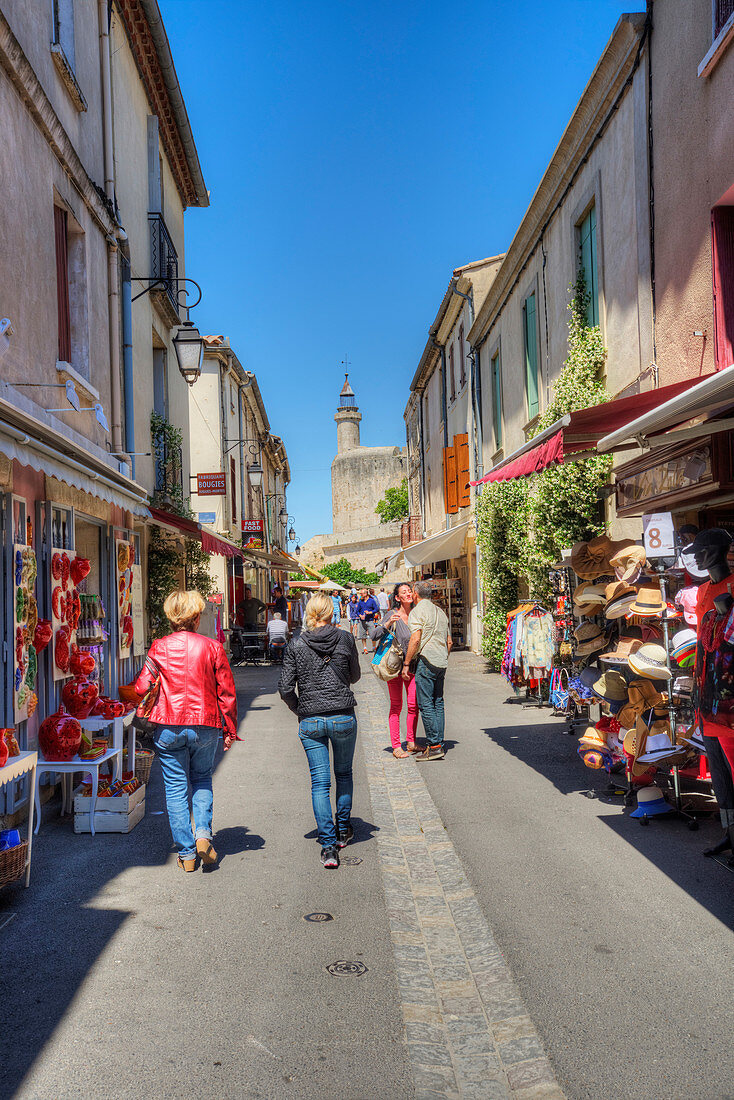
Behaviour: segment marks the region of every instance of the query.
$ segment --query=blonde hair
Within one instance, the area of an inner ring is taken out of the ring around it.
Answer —
[[[205,602],[199,592],[194,590],[185,591],[179,590],[171,593],[166,599],[163,606],[164,613],[175,630],[190,629],[194,626],[205,608]]]
[[[312,630],[316,629],[318,625],[323,625],[331,621],[334,611],[334,606],[331,597],[324,592],[316,592],[310,598],[306,607],[306,630]]]

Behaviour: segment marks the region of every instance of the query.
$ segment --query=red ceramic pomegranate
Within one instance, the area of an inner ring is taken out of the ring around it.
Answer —
[[[0,768],[4,767],[7,762],[9,755],[9,749],[4,737],[5,736],[0,735]]]
[[[63,762],[71,760],[78,752],[82,741],[82,730],[78,721],[64,711],[63,705],[57,712],[46,718],[40,727],[38,737],[40,747],[46,760]]]
[[[62,694],[62,700],[68,711],[74,718],[83,719],[88,716],[93,705],[97,699],[99,693],[97,685],[87,679],[79,677],[75,677],[63,685]]]
[[[68,635],[65,627],[61,627],[57,632],[55,643],[54,656],[56,666],[64,673],[68,672],[70,659]]]
[[[37,653],[40,653],[49,643],[53,634],[52,624],[50,620],[43,619],[39,619],[35,629],[33,643]]]
[[[78,557],[70,563],[70,572],[72,583],[76,586],[89,574],[91,567],[89,559]]]
[[[75,677],[88,677],[96,669],[96,661],[93,655],[85,652],[81,652],[78,645],[75,643],[71,645],[70,656],[70,670]]]

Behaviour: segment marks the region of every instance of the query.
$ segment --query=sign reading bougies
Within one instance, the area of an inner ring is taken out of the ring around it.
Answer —
[[[243,537],[243,545],[245,549],[263,549],[263,520],[244,519],[241,521]]]
[[[201,473],[196,475],[197,479],[197,495],[204,496],[212,495],[217,496],[226,494],[225,473],[223,472],[213,473]]]

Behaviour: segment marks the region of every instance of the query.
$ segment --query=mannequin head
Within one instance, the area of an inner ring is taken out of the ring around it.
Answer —
[[[712,528],[698,533],[692,543],[684,548],[684,553],[692,553],[699,568],[707,571],[712,581],[718,582],[726,578],[730,572],[727,560],[727,555],[732,539],[728,532],[720,528]]]

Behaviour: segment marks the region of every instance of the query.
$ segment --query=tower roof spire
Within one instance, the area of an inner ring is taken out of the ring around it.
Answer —
[[[341,391],[340,397],[355,397],[354,393],[348,381],[348,373],[345,373],[345,382]]]

